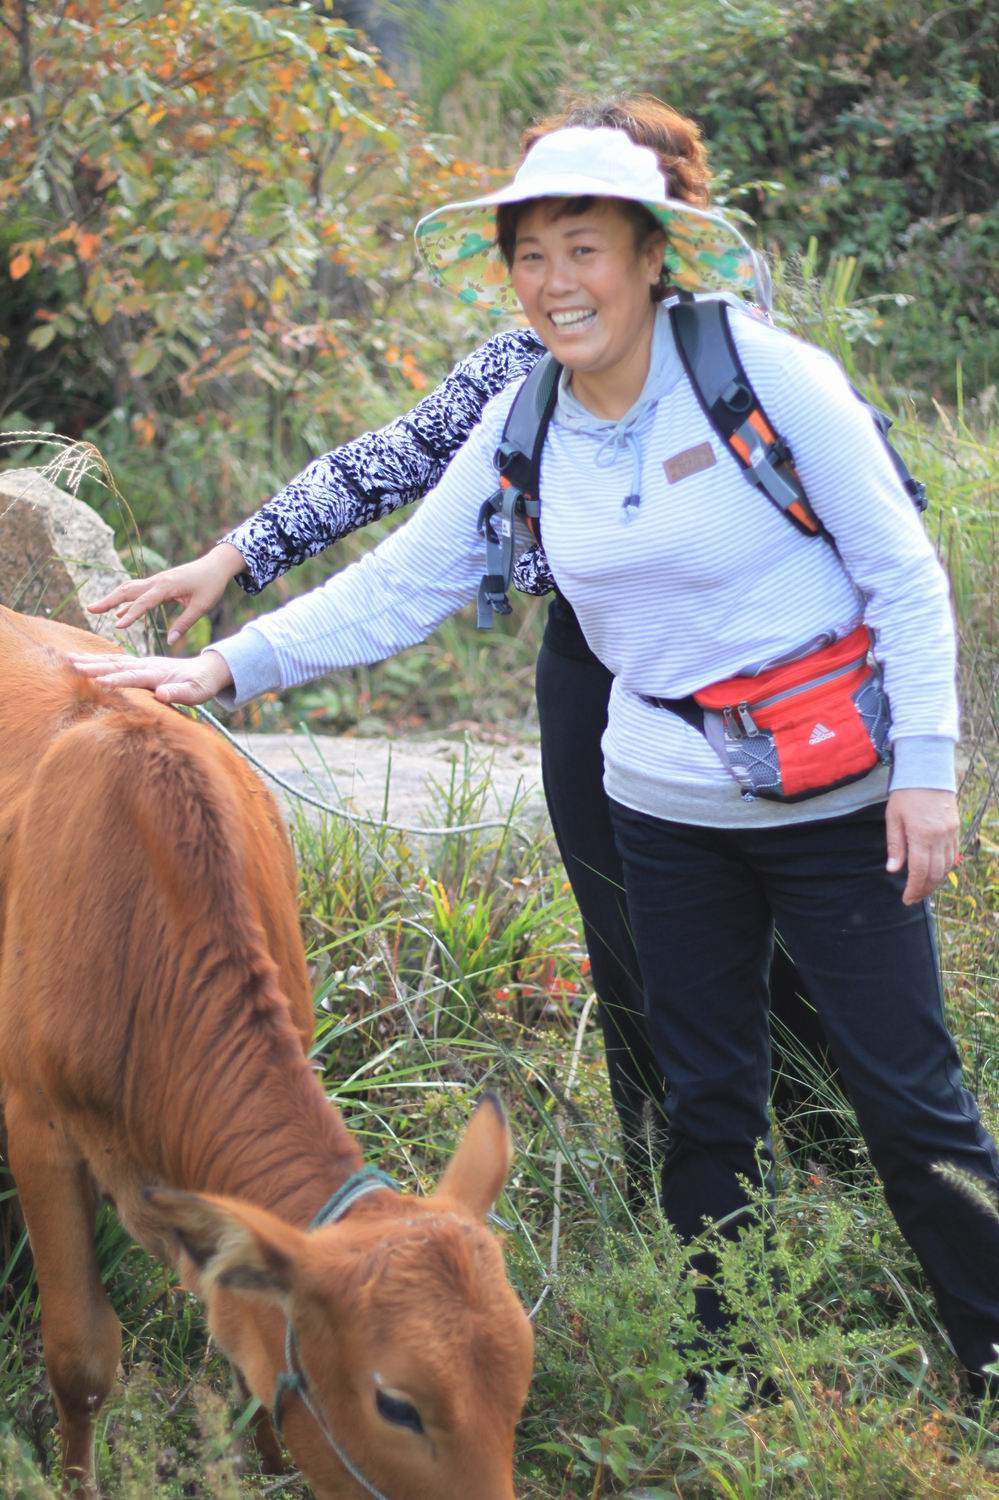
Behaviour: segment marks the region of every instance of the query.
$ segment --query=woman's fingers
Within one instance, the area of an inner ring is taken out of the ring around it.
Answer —
[[[167,640],[168,645],[173,645],[183,637],[189,629],[211,609],[216,602],[217,598],[209,598],[192,596],[186,600],[184,608],[180,614],[171,624],[168,631]]]
[[[934,888],[931,872],[933,853],[932,847],[918,837],[908,843],[907,880],[902,899],[904,904],[914,904],[924,899]]]
[[[177,664],[168,658],[131,658],[120,655],[108,656],[70,657],[73,666],[84,675],[97,679],[110,686],[155,689],[176,670]]]
[[[75,669],[88,676],[103,676],[109,671],[118,670],[128,666],[134,659],[129,657],[122,652],[118,652],[114,654],[100,655],[93,654],[79,655],[70,655],[69,659]]]
[[[954,793],[927,789],[904,789],[891,794],[888,801],[886,824],[888,852],[887,868],[891,873],[907,866],[907,878],[902,898],[905,904],[915,904],[930,895],[944,879],[956,860],[958,843],[958,816]]]
[[[116,609],[115,627],[119,629],[126,628],[158,605],[176,598],[187,599],[187,591],[179,591],[174,581],[166,574],[159,574],[150,579],[134,580],[122,585],[97,602],[87,606],[91,613],[104,613],[111,609]]]
[[[167,585],[158,583],[151,586],[145,586],[143,591],[133,595],[131,601],[119,607],[115,622],[116,629],[124,629],[161,604],[174,598],[176,593]]]
[[[888,798],[886,815],[887,859],[886,868],[889,873],[896,873],[904,867],[907,853],[905,825],[896,795]]]
[[[110,609],[118,607],[134,598],[145,589],[148,580],[131,580],[118,586],[108,594],[97,601],[86,606],[89,612],[97,614],[104,613]]]
[[[232,683],[232,678],[223,656],[213,651],[204,656],[183,660],[161,657],[131,658],[120,655],[71,657],[72,665],[83,674],[111,687],[144,689],[154,692],[161,701],[189,705],[203,704]]]
[[[229,580],[245,567],[245,562],[238,550],[226,543],[190,562],[167,569],[143,579],[129,580],[88,608],[95,613],[103,613],[112,608],[116,609],[115,628],[125,629],[157,607],[173,601],[182,606],[182,613],[169,629],[168,644],[174,644],[199,619],[216,605],[223,595]]]

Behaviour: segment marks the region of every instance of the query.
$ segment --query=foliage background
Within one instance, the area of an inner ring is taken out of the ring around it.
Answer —
[[[814,234],[822,257],[857,256],[863,293],[891,292],[915,298],[911,311],[886,321],[883,348],[904,361],[904,379],[918,391],[951,391],[956,361],[976,388],[996,379],[999,297],[993,262],[999,218],[996,189],[999,17],[989,0],[947,6],[935,0],[750,0],[680,4],[645,0],[513,0],[503,9],[448,0],[424,14],[415,31],[432,120],[444,122],[454,113],[474,120],[476,149],[488,160],[508,160],[510,126],[547,113],[561,90],[593,92],[646,89],[699,120],[723,182],[766,181],[746,202],[766,242],[784,256],[802,252]],[[452,43],[445,50],[434,43],[442,18]]]
[[[350,6],[400,35],[416,101],[401,90],[363,36],[338,19],[336,6],[256,0],[73,0],[5,0],[0,10],[0,422],[8,430],[42,428],[94,439],[111,462],[153,552],[178,561],[254,509],[309,458],[411,404],[487,327],[447,304],[417,273],[409,234],[418,214],[437,201],[466,194],[514,159],[519,128],[572,93],[648,88],[696,117],[709,140],[721,199],[750,216],[791,282],[837,280],[841,321],[863,376],[879,379],[894,408],[954,399],[959,382],[978,398],[994,389],[999,301],[991,254],[997,232],[995,96],[999,17],[987,0],[946,7],[934,0],[655,0],[512,0],[502,9],[478,0]]]
[[[778,261],[782,316],[836,353],[854,378],[899,415],[899,442],[933,498],[928,524],[950,571],[961,630],[965,713],[964,864],[940,897],[945,983],[964,1064],[991,1127],[999,1126],[999,834],[995,806],[999,738],[995,401],[995,11],[982,0],[719,0],[440,0],[391,6],[414,98],[330,5],[223,0],[0,0],[0,432],[35,428],[93,440],[107,457],[139,527],[147,566],[186,559],[260,504],[307,459],[407,406],[486,330],[417,277],[408,229],[428,204],[466,195],[514,157],[520,127],[567,91],[650,88],[702,121],[727,204],[750,216]],[[833,1162],[781,1142],[776,1258],[785,1286],[772,1298],[753,1242],[725,1254],[746,1344],[702,1411],[688,1409],[678,1348],[687,1318],[682,1257],[655,1209],[628,1211],[598,1042],[585,1027],[586,964],[576,915],[550,840],[507,834],[437,843],[299,823],[303,923],[318,989],[316,1063],[366,1145],[415,1187],[433,1181],[463,1119],[465,1092],[491,1077],[514,1107],[520,1164],[503,1202],[513,1277],[527,1302],[536,1298],[549,1262],[556,1164],[563,1164],[561,1266],[540,1319],[537,1371],[518,1456],[524,1500],[620,1495],[635,1500],[818,1496],[834,1500],[985,1500],[999,1494],[999,1430],[965,1407],[930,1296],[888,1213],[847,1103],[823,1077],[810,1078],[817,1102],[843,1122]],[[302,1494],[259,1475],[230,1439],[225,1376],[197,1311],[104,1215],[99,1228],[100,1257],[126,1330],[127,1397],[111,1402],[97,1437],[102,1479],[116,1499]],[[482,702],[482,642],[459,620],[404,657],[263,706],[263,722],[383,732],[493,718],[495,733],[514,733],[530,715],[533,658],[542,612],[527,602],[489,644],[492,690]],[[52,1500],[59,1478],[28,1252],[2,1209],[12,1189],[0,1180],[0,1358],[0,1497]],[[475,820],[489,769],[469,764],[444,791],[435,822]],[[252,603],[227,598],[211,629],[300,588],[328,566],[317,562]],[[83,493],[133,542],[132,520],[93,479]],[[760,1376],[776,1378],[782,1400],[754,1407],[748,1393]],[[45,444],[11,439],[9,462],[41,462]],[[567,1055],[582,1038],[580,1072],[567,1090]]]
[[[343,23],[308,6],[247,4],[236,0],[183,0],[166,8],[146,0],[72,0],[54,6],[19,0],[0,9],[0,208],[0,359],[0,421],[8,430],[42,428],[94,439],[111,461],[153,548],[174,555],[255,506],[292,469],[370,417],[409,405],[426,385],[410,226],[421,206],[457,190],[463,171],[378,61]]]

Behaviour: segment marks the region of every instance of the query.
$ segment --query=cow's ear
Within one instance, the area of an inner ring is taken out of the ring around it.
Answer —
[[[513,1147],[505,1112],[497,1095],[489,1091],[484,1094],[462,1138],[442,1176],[434,1195],[451,1197],[476,1216],[484,1217],[495,1202],[504,1185],[512,1163]]]
[[[256,1294],[285,1306],[290,1295],[306,1237],[298,1230],[265,1211],[244,1203],[205,1195],[158,1188],[144,1190],[146,1209],[160,1230],[171,1232],[198,1271],[198,1291],[203,1297],[214,1287]]]

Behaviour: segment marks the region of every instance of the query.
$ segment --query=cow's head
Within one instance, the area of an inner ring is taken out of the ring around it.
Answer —
[[[370,1494],[389,1500],[513,1500],[513,1436],[530,1380],[533,1338],[529,1321],[506,1279],[500,1243],[482,1221],[502,1187],[510,1164],[510,1138],[499,1101],[486,1096],[432,1195],[424,1200],[380,1191],[363,1198],[340,1222],[307,1233],[243,1202],[164,1190],[147,1195],[153,1211],[177,1236],[196,1273],[192,1280],[207,1304],[213,1332],[256,1396],[271,1410],[287,1360],[300,1381],[282,1382],[281,1423],[291,1453],[322,1500],[355,1500]]]

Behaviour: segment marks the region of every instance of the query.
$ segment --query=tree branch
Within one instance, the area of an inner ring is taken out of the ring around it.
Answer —
[[[180,70],[161,84],[161,97],[176,88],[197,83],[219,71],[225,62],[225,58],[221,57],[209,66],[202,66],[193,71],[188,67]],[[102,121],[102,128],[110,130],[147,102],[139,99]],[[275,56],[279,57],[286,56],[290,49],[286,47],[280,47],[267,52],[244,58],[237,64],[240,67]],[[81,150],[86,150],[87,141],[85,137]]]
[[[231,213],[218,238],[218,244],[220,248],[229,240],[245,205],[247,199],[253,189],[253,183],[247,180],[240,187],[236,202]]]
[[[19,76],[22,90],[26,96],[28,103],[28,111],[33,131],[36,129],[36,121],[34,83],[32,71],[31,41],[29,20],[30,0],[18,0],[18,9],[20,17],[20,30],[15,33],[18,41],[19,63]]]
[[[62,0],[62,4],[59,12],[54,21],[52,30],[54,35],[59,31],[67,13],[71,0]]]

